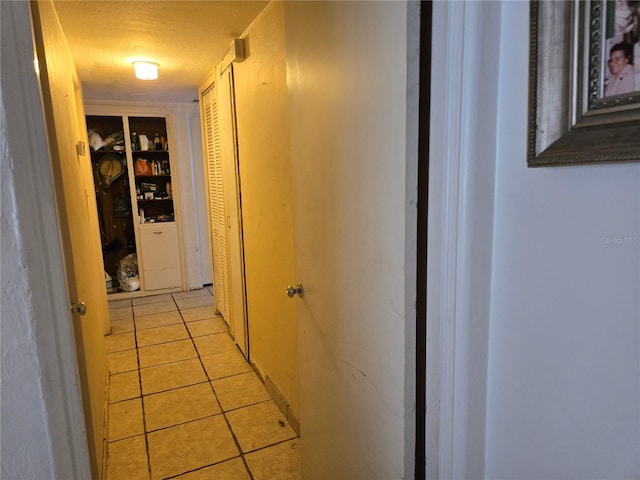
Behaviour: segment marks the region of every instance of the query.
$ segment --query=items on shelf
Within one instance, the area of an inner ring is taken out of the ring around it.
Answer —
[[[132,131],[131,138],[131,147],[133,152],[140,151],[168,151],[168,144],[165,136],[155,133],[153,141],[145,134],[139,134],[135,131]],[[103,141],[100,137],[93,140],[98,143]],[[122,137],[122,132],[120,132],[120,136]]]
[[[135,253],[134,254],[130,254],[120,260],[118,267],[118,280],[120,288],[125,291],[137,291],[140,287],[137,257]]]
[[[143,207],[139,205],[139,216],[140,224],[155,223],[170,222],[174,222],[174,214],[160,214],[152,216],[147,216]]]
[[[140,157],[135,160],[135,165],[134,172],[135,176],[149,176],[166,175],[170,175],[170,165],[168,160],[152,160],[145,158]]]
[[[155,183],[145,182],[141,182],[136,188],[136,198],[138,201],[145,200],[164,200],[171,199],[171,182],[166,182],[164,185],[164,190],[161,190],[159,185]]]
[[[143,134],[139,134],[139,150],[144,151],[148,151],[149,149],[149,140],[147,136]]]
[[[135,163],[134,174],[137,176],[152,175],[152,170],[150,165],[147,159],[143,158],[136,158]]]
[[[123,195],[117,194],[115,198],[113,209],[113,213],[114,217],[120,217],[118,218],[126,217],[130,214],[128,202],[125,199]]]
[[[102,156],[96,165],[96,176],[103,187],[109,188],[113,182],[123,174],[126,172],[126,160],[115,154],[109,153]]]
[[[111,276],[105,270],[104,274],[105,278],[105,284],[107,292],[108,293],[113,293],[114,289],[113,284],[113,280]]]
[[[124,138],[122,129],[109,135],[103,140],[102,136],[94,129],[88,129],[88,138],[90,149],[93,151],[97,151],[103,148],[107,150],[113,149],[114,150],[123,150]]]

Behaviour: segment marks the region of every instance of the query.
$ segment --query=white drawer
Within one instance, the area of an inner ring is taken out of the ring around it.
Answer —
[[[141,251],[138,256],[140,257],[142,269],[142,277],[145,290],[154,290],[181,286],[181,279],[179,249],[176,227],[172,222],[167,224],[146,225],[140,229],[140,239]]]

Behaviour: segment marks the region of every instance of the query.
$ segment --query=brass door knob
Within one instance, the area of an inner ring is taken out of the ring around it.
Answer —
[[[293,298],[296,294],[300,296],[300,297],[304,297],[304,291],[303,287],[300,282],[294,287],[290,285],[289,285],[286,290],[287,295],[291,298]]]

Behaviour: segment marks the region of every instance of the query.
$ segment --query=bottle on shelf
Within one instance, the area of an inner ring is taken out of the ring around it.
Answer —
[[[155,134],[154,143],[154,150],[161,150],[162,148],[161,142],[158,133]]]
[[[131,147],[132,151],[135,151],[140,149],[140,146],[138,138],[137,133],[134,131],[131,136]]]

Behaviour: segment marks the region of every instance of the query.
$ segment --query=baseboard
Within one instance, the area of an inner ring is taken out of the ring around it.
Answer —
[[[259,368],[255,363],[250,364],[263,383],[267,391],[282,414],[287,420],[289,424],[298,436],[300,436],[300,423],[298,418],[284,395],[279,391],[268,375],[263,375]]]

